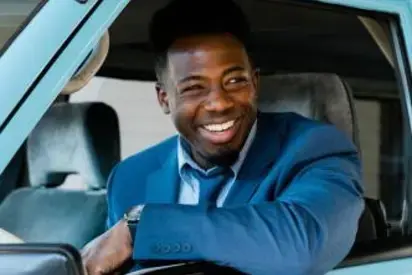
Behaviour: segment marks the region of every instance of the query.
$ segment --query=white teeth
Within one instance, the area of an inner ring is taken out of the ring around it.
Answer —
[[[214,132],[220,132],[225,131],[229,129],[234,126],[235,120],[233,120],[220,124],[214,124],[204,125],[204,128],[209,131]]]

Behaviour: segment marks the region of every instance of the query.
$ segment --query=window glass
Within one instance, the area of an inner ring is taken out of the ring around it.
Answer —
[[[164,114],[158,105],[154,82],[130,81],[100,77],[96,77],[81,91],[74,94],[70,97],[70,102],[103,102],[116,110],[120,126],[121,150],[121,155],[122,159],[126,158],[144,149],[155,144],[176,133],[175,129],[170,118]]]
[[[406,158],[404,144],[404,122],[402,114],[401,102],[399,98],[384,98],[375,97],[373,98],[360,98],[356,100],[356,111],[357,109],[360,142],[363,164],[365,185],[366,189],[366,196],[373,198],[380,199],[385,206],[389,222],[396,222],[401,220],[405,184],[404,166]]]
[[[4,49],[7,44],[15,35],[19,30],[28,20],[30,16],[36,9],[39,5],[47,0],[0,0],[0,54]]]
[[[273,10],[283,15],[278,9],[271,9],[273,2],[260,2],[254,9],[250,9],[255,38],[254,57],[261,70],[262,77],[302,73],[335,74],[348,85],[355,98],[365,185],[366,197],[382,200],[389,220],[394,225],[402,218],[402,203],[405,189],[404,160],[405,119],[402,114],[400,91],[396,87],[397,76],[374,40],[355,15],[351,14],[304,9],[299,11],[303,17],[295,16],[296,6],[279,6],[288,16],[274,16]],[[152,58],[143,29],[136,29],[142,22],[133,22],[132,18],[150,18],[137,16],[131,2],[124,14],[133,11],[133,16],[120,17],[110,31],[111,42],[109,55],[99,72],[99,76],[92,79],[84,89],[69,96],[59,98],[54,105],[68,105],[73,112],[64,117],[58,117],[58,113],[49,112],[36,128],[43,133],[36,144],[35,152],[23,147],[21,155],[14,158],[18,165],[11,163],[0,183],[0,190],[5,190],[4,195],[18,187],[38,184],[37,175],[43,172],[51,188],[85,189],[90,188],[88,177],[99,163],[111,168],[116,164],[107,162],[117,148],[110,149],[110,142],[120,136],[120,161],[176,134],[176,130],[170,118],[163,113],[157,101],[154,79]],[[41,1],[0,1],[0,47],[8,41]],[[74,113],[82,103],[104,104],[110,107],[118,120],[119,132],[101,117],[102,112],[94,108],[93,124],[84,121]],[[56,149],[47,156],[47,162],[34,163],[33,157],[43,157],[49,143],[45,141],[54,135],[60,135]],[[26,6],[25,16],[20,12],[20,20],[11,21],[12,15],[7,16],[18,3],[32,3],[31,9]],[[313,98],[288,101],[288,107],[311,109]],[[56,170],[50,163],[59,162],[68,155],[73,154],[64,165],[65,171]],[[68,166],[76,160],[82,163],[90,170],[80,172]],[[388,83],[390,96],[383,96],[381,92],[385,87],[379,81]],[[2,33],[1,29],[7,17],[12,27]],[[77,151],[71,148],[77,141],[86,145]],[[88,149],[93,148],[93,158],[84,157]],[[70,134],[63,128],[63,124],[74,127]],[[268,87],[268,93],[277,93],[276,87]],[[91,146],[84,141],[93,141],[95,147]],[[104,152],[98,151],[97,147],[107,148]],[[363,83],[369,89],[365,89],[359,83]],[[50,120],[55,124],[48,127]],[[298,89],[305,90],[304,84]]]

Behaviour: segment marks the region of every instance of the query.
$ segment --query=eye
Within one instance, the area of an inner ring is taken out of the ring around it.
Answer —
[[[204,86],[203,86],[199,84],[194,84],[196,85],[187,86],[189,87],[184,87],[181,92],[184,93],[189,92],[193,92],[200,91],[204,90]]]
[[[225,84],[226,88],[231,89],[239,89],[245,87],[247,84],[248,86],[248,80],[246,77],[240,76],[238,77],[233,77],[228,80],[227,80]]]
[[[227,84],[233,84],[245,82],[248,80],[244,77],[236,77],[229,79],[229,80]]]

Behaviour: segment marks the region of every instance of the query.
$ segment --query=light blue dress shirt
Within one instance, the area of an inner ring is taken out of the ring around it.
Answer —
[[[213,168],[205,170],[198,166],[185,149],[179,136],[178,143],[178,167],[181,180],[179,196],[179,204],[193,205],[197,205],[199,201],[199,195],[200,191],[199,186],[200,182],[191,171],[195,169],[207,175]],[[257,125],[257,121],[256,120],[239,155],[238,159],[231,167],[234,176],[229,179],[227,183],[225,183],[217,199],[216,205],[221,208],[232,186],[236,179],[249,149],[255,137]],[[184,169],[187,164],[191,169]]]

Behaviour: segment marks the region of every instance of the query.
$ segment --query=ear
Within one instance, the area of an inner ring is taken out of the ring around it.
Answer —
[[[155,86],[157,94],[158,102],[162,109],[165,114],[170,114],[170,108],[168,95],[164,87],[161,83],[157,82]]]
[[[260,83],[260,70],[259,68],[255,68],[254,70],[253,77],[253,83],[255,90],[257,94],[259,93]]]

